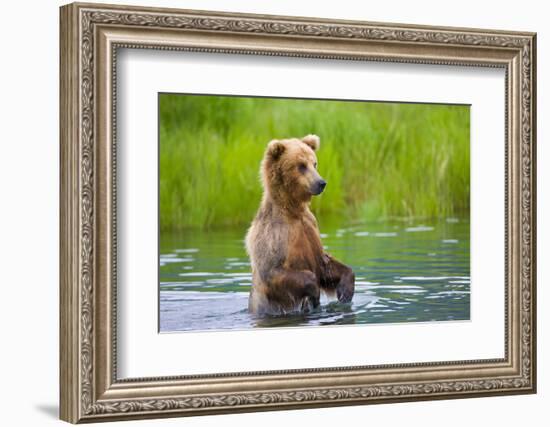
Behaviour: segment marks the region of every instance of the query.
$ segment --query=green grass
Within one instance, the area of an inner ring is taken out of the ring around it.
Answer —
[[[163,94],[159,97],[160,111],[160,229],[206,228],[250,223],[261,199],[259,167],[266,145],[272,139],[302,136],[313,132],[321,137],[321,147],[318,153],[319,173],[329,182],[326,191],[312,202],[312,208],[320,220],[364,221],[393,216],[409,217],[414,216],[437,217],[468,213],[470,190],[469,106],[303,100]]]

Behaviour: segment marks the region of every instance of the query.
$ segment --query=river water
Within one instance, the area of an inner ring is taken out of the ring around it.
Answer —
[[[337,325],[465,320],[470,319],[470,233],[469,218],[403,221],[398,220],[356,224],[321,225],[321,235],[326,251],[352,268],[356,276],[355,296],[348,306],[322,296],[320,309],[307,315],[289,315],[277,317],[256,317],[249,314],[247,309],[251,278],[250,266],[243,244],[246,227],[204,231],[191,231],[161,234],[159,268],[160,290],[159,310],[160,332],[242,329],[269,327]]]

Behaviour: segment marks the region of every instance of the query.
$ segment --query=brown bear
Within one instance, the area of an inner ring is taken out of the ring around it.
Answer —
[[[317,161],[315,151],[319,148],[320,140],[317,135],[308,135],[300,139],[273,140],[268,145],[261,163],[260,171],[264,192],[260,207],[246,236],[246,248],[251,261],[253,282],[249,300],[249,312],[260,315],[279,315],[297,311],[308,312],[319,306],[320,290],[336,296],[340,302],[350,302],[354,293],[355,276],[351,268],[337,261],[323,249],[316,219],[308,207],[312,196],[321,194],[327,184],[317,171]]]

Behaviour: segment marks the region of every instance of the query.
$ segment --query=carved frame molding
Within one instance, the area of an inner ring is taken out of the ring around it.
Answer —
[[[536,195],[535,176],[535,33],[524,33],[345,21],[87,4],[73,4],[61,7],[61,83],[60,87],[61,183],[61,246],[60,320],[61,419],[74,422],[216,413],[475,396],[506,393],[534,393],[536,381],[535,300]],[[169,49],[233,54],[276,55],[336,59],[499,67],[506,68],[506,226],[506,336],[505,359],[335,368],[123,380],[116,378],[116,249],[116,53],[118,48]],[[290,379],[299,386],[288,387],[284,384]]]

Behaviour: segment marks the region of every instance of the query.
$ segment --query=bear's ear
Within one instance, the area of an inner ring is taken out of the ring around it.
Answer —
[[[307,135],[302,138],[302,141],[315,151],[319,148],[320,144],[320,140],[319,136],[311,134]]]
[[[274,160],[278,160],[285,150],[285,146],[283,142],[278,140],[272,140],[268,145],[267,150],[267,154]]]

